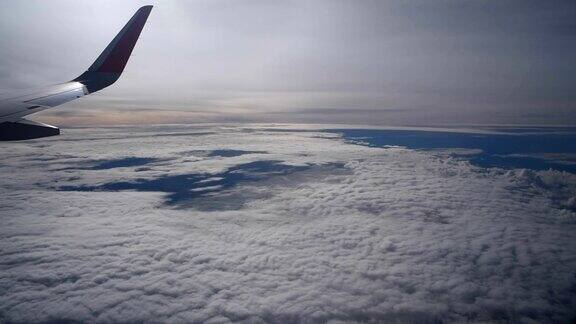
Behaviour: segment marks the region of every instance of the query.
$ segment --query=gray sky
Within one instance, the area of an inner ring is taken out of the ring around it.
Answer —
[[[40,114],[34,118],[60,125],[244,121],[251,122],[327,122],[396,125],[447,124],[576,124],[576,1],[423,1],[321,1],[254,1],[250,0],[170,1],[0,0],[0,89],[35,87],[70,80],[85,70],[140,5],[156,5],[125,72],[117,84],[101,92]]]

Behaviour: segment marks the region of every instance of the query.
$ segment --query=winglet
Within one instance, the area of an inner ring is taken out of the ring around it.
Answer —
[[[89,68],[86,72],[74,80],[85,84],[90,93],[101,89],[110,85],[115,82],[123,71],[141,32],[153,7],[152,5],[140,7],[132,17]]]

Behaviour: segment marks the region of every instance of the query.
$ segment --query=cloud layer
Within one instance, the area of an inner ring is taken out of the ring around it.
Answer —
[[[275,130],[268,127],[192,126],[176,128],[71,130],[59,138],[2,145],[0,196],[1,243],[0,320],[16,322],[63,320],[99,322],[231,322],[323,322],[332,321],[383,322],[395,321],[421,323],[474,321],[567,322],[575,317],[576,214],[564,205],[574,204],[576,178],[571,174],[548,171],[481,169],[459,159],[442,154],[397,148],[372,148],[348,143],[337,134],[315,131]],[[132,183],[192,174],[213,174],[213,181],[234,170],[247,177],[252,171],[257,179],[219,188],[176,207],[166,203],[170,193],[159,186],[158,191],[143,191],[136,187],[112,190],[105,185],[114,182]],[[238,167],[260,161],[278,161],[273,177],[264,170]],[[72,186],[92,187],[94,191],[62,191]],[[242,200],[240,205],[225,202]]]

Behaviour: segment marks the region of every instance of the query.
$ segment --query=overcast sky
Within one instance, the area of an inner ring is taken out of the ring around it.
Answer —
[[[327,122],[397,125],[438,124],[576,124],[576,1],[322,1],[259,1],[245,0],[175,1],[1,0],[0,5],[0,89],[36,87],[70,80],[85,70],[140,5],[151,4],[155,6],[124,74],[115,85],[96,94],[39,114],[33,118],[62,125],[241,121],[254,122]]]

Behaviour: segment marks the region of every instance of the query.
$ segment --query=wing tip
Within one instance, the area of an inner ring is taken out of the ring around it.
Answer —
[[[141,7],[137,10],[140,11],[151,11],[153,7],[153,5],[146,5]]]
[[[123,71],[126,65],[143,28],[146,23],[152,9],[153,5],[146,5],[139,8],[136,12],[93,63],[85,73],[73,80],[83,83],[88,89],[90,93],[97,91],[114,83]]]

